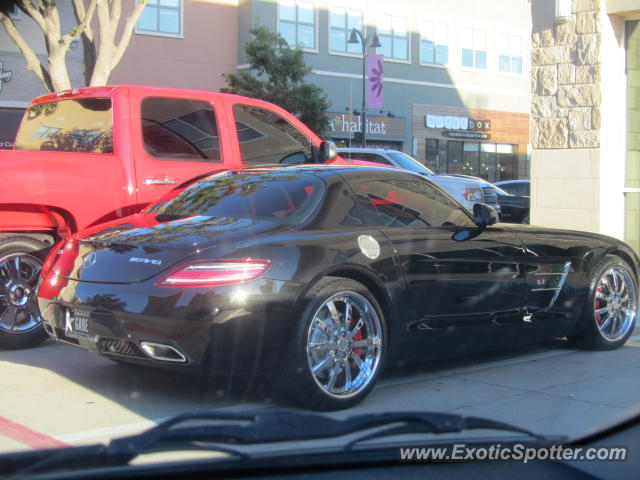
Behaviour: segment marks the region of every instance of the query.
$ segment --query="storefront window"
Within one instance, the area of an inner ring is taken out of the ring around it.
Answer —
[[[436,139],[425,139],[425,165],[430,169],[435,172],[439,172],[438,145],[439,141]]]
[[[467,175],[475,176],[479,176],[479,144],[475,142],[464,142],[463,151],[463,173]]]
[[[436,173],[462,174],[480,177],[490,182],[519,178],[519,163],[516,145],[506,144],[499,144],[488,142],[463,142],[459,141],[427,138],[425,142],[425,165]]]
[[[496,152],[496,144],[492,143],[482,143],[480,146],[480,155],[479,176],[491,182],[496,181],[497,157]]]
[[[463,170],[462,145],[463,142],[451,140],[447,142],[448,144],[447,157],[448,155],[447,173],[457,174],[461,174],[465,173]]]

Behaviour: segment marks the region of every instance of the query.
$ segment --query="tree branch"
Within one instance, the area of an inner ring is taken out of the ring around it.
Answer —
[[[126,21],[124,25],[120,40],[117,45],[111,61],[111,69],[113,69],[117,66],[130,42],[135,26],[145,7],[145,2],[138,1],[133,11]]]
[[[40,8],[35,7],[31,0],[17,0],[16,4],[20,10],[33,19],[41,30],[43,32],[45,32],[47,28],[45,19],[43,15],[44,11],[44,4],[42,4],[41,0],[37,0]]]
[[[27,69],[33,71],[40,80],[45,88],[51,92],[53,89],[50,76],[47,70],[30,47],[17,29],[12,19],[8,16],[1,12],[0,13],[0,20],[9,36],[13,41],[24,57],[27,64]]]
[[[61,40],[66,47],[74,40],[80,37],[83,33],[92,20],[94,14],[96,10],[97,4],[97,0],[92,0],[81,21],[80,20],[78,26],[73,29],[72,33],[63,35]],[[74,7],[77,2],[74,0]],[[76,13],[76,19],[78,16]]]
[[[82,24],[87,17],[84,2],[84,0],[73,0],[74,12],[77,24],[79,25]],[[85,25],[84,29],[81,33],[85,35],[92,43],[93,41],[93,30],[89,21]],[[98,0],[92,0],[89,8],[93,7],[94,11],[97,4]],[[93,12],[90,16],[93,17]]]

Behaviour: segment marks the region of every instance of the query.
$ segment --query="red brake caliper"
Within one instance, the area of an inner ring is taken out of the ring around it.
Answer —
[[[595,303],[595,309],[597,310],[601,308],[601,300],[598,298],[596,298]],[[596,314],[596,321],[599,325],[603,323],[601,314]],[[596,295],[598,294],[602,294],[600,287],[598,287],[596,291]]]
[[[354,341],[362,340],[363,337],[362,332],[362,326],[359,331],[352,337],[352,341],[356,342]],[[355,325],[357,323],[352,314],[350,318],[349,319],[349,329],[352,329]],[[353,351],[359,358],[360,356],[362,351],[362,347],[358,347],[353,349]]]

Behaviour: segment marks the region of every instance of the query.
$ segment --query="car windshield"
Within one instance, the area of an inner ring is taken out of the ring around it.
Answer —
[[[201,180],[187,188],[174,198],[150,209],[160,219],[180,217],[202,216],[213,217],[246,218],[257,220],[268,220],[283,223],[293,224],[300,223],[312,213],[324,195],[325,186],[323,181],[311,175],[275,172],[234,172],[218,174]]]
[[[433,175],[435,173],[413,158],[401,152],[387,152],[387,154],[397,165],[406,170],[412,171],[416,173],[421,174]]]

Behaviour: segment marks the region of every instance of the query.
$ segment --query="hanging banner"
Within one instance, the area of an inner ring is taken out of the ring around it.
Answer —
[[[381,109],[383,108],[383,55],[369,55],[367,58],[367,74],[368,78],[367,99],[367,104],[368,108]]]

